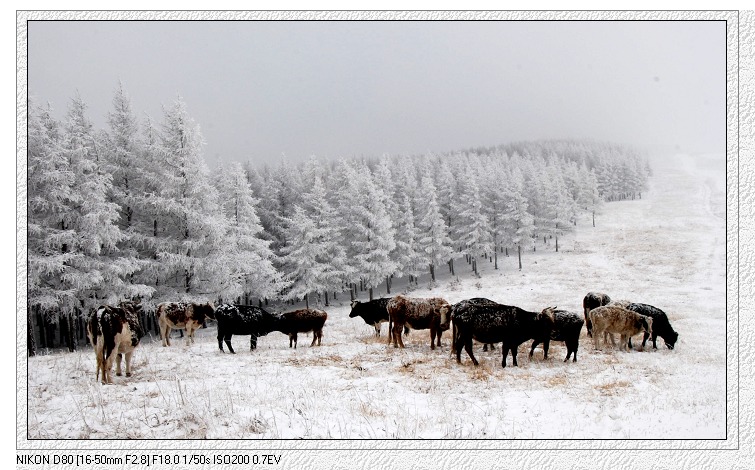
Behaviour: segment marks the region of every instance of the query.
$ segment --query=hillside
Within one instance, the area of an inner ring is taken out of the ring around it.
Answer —
[[[594,228],[588,218],[580,219],[575,231],[560,239],[558,254],[552,244],[538,243],[536,252],[523,255],[524,270],[518,271],[515,256],[499,259],[502,268],[495,271],[490,263],[479,264],[480,278],[473,277],[470,267],[459,260],[456,269],[460,281],[454,283],[444,271],[433,287],[423,277],[412,297],[441,296],[452,302],[479,296],[535,311],[552,305],[580,312],[582,297],[589,291],[607,292],[613,298],[649,303],[666,311],[680,338],[675,350],[668,350],[659,338],[657,350],[623,352],[607,349],[597,352],[583,330],[578,362],[562,363],[566,352],[563,343],[552,343],[549,360],[543,361],[540,349],[528,360],[529,341],[519,348],[519,367],[500,367],[500,350],[476,353],[481,365],[475,369],[465,353],[460,366],[450,355],[450,334],[444,334],[442,349],[430,351],[428,331],[413,331],[405,341],[405,351],[387,347],[386,326],[379,340],[361,319],[349,319],[348,293],[329,308],[322,347],[308,347],[307,335],[301,335],[298,350],[288,349],[288,338],[277,332],[260,339],[255,353],[248,350],[248,337],[234,337],[236,356],[218,351],[214,323],[197,333],[197,342],[188,348],[178,339],[167,349],[157,341],[145,341],[134,354],[134,377],[117,377],[115,385],[104,387],[94,380],[95,362],[91,347],[74,353],[57,352],[28,359],[28,437],[47,439],[217,439],[228,438],[267,439],[381,439],[404,438],[443,439],[698,439],[726,437],[726,256],[724,162],[721,156],[676,156],[655,163],[648,190],[641,199],[605,204]],[[405,288],[406,280],[395,281],[393,294]]]

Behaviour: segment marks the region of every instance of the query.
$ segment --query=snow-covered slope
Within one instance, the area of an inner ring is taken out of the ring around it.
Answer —
[[[515,256],[499,258],[500,270],[494,270],[491,263],[480,263],[481,278],[472,277],[471,267],[459,259],[456,264],[457,283],[444,272],[434,287],[424,277],[411,296],[442,296],[451,302],[481,296],[534,311],[553,305],[581,313],[581,298],[590,290],[608,293],[613,298],[649,303],[666,311],[680,338],[675,350],[668,350],[659,338],[659,350],[623,352],[607,349],[596,351],[583,329],[577,363],[562,363],[566,353],[563,343],[551,343],[550,358],[544,362],[540,348],[528,360],[529,341],[519,348],[519,367],[501,368],[500,348],[490,352],[475,351],[481,365],[475,369],[464,352],[461,366],[450,355],[450,334],[444,334],[442,349],[430,351],[428,330],[411,332],[404,350],[388,347],[385,330],[378,340],[360,318],[350,320],[347,295],[341,295],[328,312],[322,347],[309,347],[305,337],[297,350],[289,349],[287,336],[275,332],[259,340],[257,351],[249,352],[248,337],[235,337],[236,356],[218,351],[214,323],[197,333],[197,342],[188,348],[178,339],[168,348],[147,340],[135,351],[132,378],[116,377],[112,387],[94,382],[95,360],[91,348],[39,356],[28,359],[28,437],[50,439],[85,438],[484,438],[527,438],[696,439],[725,437],[726,375],[724,160],[721,156],[673,156],[655,163],[649,189],[641,200],[606,203],[594,229],[588,216],[578,221],[577,229],[560,240],[557,254],[552,242],[523,254],[523,269],[519,272]],[[393,294],[405,288],[407,280],[395,280]]]

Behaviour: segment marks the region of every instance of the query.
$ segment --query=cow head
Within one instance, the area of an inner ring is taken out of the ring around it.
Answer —
[[[351,311],[349,315],[350,318],[354,318],[354,317],[358,316],[358,312],[355,308],[361,304],[361,302],[357,300],[352,300],[350,306],[351,304]]]
[[[677,341],[679,336],[677,332],[672,330],[672,331],[668,336],[663,338],[666,345],[669,349],[674,349],[675,344]]]
[[[441,306],[438,311],[440,315],[440,326],[442,330],[447,330],[450,326],[452,305],[446,303]]]
[[[199,306],[206,317],[215,320],[215,309],[214,305],[212,301],[209,301],[205,303],[200,305]]]

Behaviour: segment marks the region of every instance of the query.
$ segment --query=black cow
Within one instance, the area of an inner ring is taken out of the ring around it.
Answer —
[[[223,351],[223,340],[226,344],[230,352],[235,353],[231,344],[232,335],[250,335],[250,350],[256,349],[257,338],[268,334],[274,331],[280,331],[281,316],[270,313],[259,307],[242,305],[222,304],[215,309],[215,315],[218,331],[217,337],[220,350]]]
[[[567,362],[573,353],[573,362],[577,362],[577,354],[579,342],[579,337],[585,320],[577,313],[553,308],[548,308],[543,311],[549,311],[553,316],[554,322],[550,337],[551,341],[564,341],[567,348],[567,354],[564,362]],[[532,357],[535,347],[541,342],[535,338],[532,344],[530,352],[530,357]]]
[[[350,303],[352,307],[349,318],[362,317],[365,323],[375,328],[375,336],[380,336],[381,328],[381,323],[389,321],[389,314],[387,309],[387,305],[391,298],[380,298],[365,302],[355,300]],[[409,328],[405,326],[404,331],[405,336],[409,334]]]
[[[625,308],[647,317],[652,318],[652,333],[645,332],[643,338],[642,347],[644,348],[649,337],[651,337],[654,349],[657,349],[656,341],[658,336],[662,338],[669,349],[673,349],[678,339],[678,334],[671,326],[666,313],[656,307],[647,304],[637,303],[629,303]],[[632,347],[630,338],[628,344],[629,348]]]
[[[592,337],[592,325],[589,314],[592,309],[609,304],[611,302],[611,298],[606,294],[593,292],[589,292],[583,299],[583,304],[585,321],[587,328],[588,336]]]
[[[543,343],[544,357],[547,358],[547,354],[553,322],[553,317],[547,309],[542,312],[529,312],[517,307],[499,304],[487,299],[477,298],[459,302],[452,307],[451,314],[451,319],[453,323],[453,346],[457,356],[457,362],[461,363],[461,346],[463,345],[474,364],[479,365],[473,353],[472,344],[472,339],[485,343],[495,343],[502,342],[502,367],[506,367],[506,358],[510,350],[514,366],[518,366],[516,357],[518,346],[529,339],[535,339]]]

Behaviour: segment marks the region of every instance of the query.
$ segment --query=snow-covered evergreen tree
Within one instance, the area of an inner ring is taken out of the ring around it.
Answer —
[[[482,202],[477,181],[478,177],[470,167],[465,170],[465,175],[460,186],[461,193],[460,197],[462,209],[458,217],[459,224],[455,230],[457,239],[464,254],[468,256],[474,272],[478,274],[477,264],[480,259],[492,254],[493,248],[492,230],[489,221],[482,208]]]
[[[361,281],[372,297],[374,289],[395,271],[395,263],[390,256],[395,247],[395,231],[383,203],[385,197],[372,179],[368,168],[362,163],[351,164],[342,160],[338,168],[339,177],[341,185],[339,211],[342,217],[341,222],[342,238],[346,244],[347,256],[354,274],[351,282]]]
[[[61,278],[74,257],[81,256],[67,248],[75,244],[75,233],[71,226],[70,214],[75,197],[74,188],[75,176],[63,153],[60,124],[52,117],[51,106],[40,108],[30,102],[28,120],[28,171],[27,190],[28,212],[27,217],[28,241],[28,302],[30,306],[38,306],[51,313],[63,305],[75,305],[77,292],[69,286],[62,282]]]
[[[138,272],[150,265],[149,252],[144,250],[145,240],[151,230],[148,209],[148,200],[144,197],[147,190],[144,175],[152,171],[144,157],[144,152],[138,137],[138,125],[132,112],[130,100],[119,83],[112,102],[114,108],[108,115],[109,132],[105,134],[103,156],[104,166],[112,176],[112,185],[109,198],[118,205],[119,216],[118,227],[122,230],[123,238],[118,245],[118,255],[124,263],[128,263],[130,274],[123,277],[128,293],[127,297],[149,298],[155,290],[150,286],[151,280],[139,276]]]
[[[227,220],[227,229],[221,257],[218,261],[224,266],[224,277],[219,294],[224,298],[232,299],[245,294],[249,297],[264,298],[272,298],[283,287],[282,277],[273,263],[274,255],[269,246],[270,242],[261,238],[262,227],[256,212],[257,200],[254,196],[245,171],[239,162],[219,167],[215,176],[215,187],[219,194],[223,214]]]
[[[199,128],[189,116],[184,102],[180,97],[166,110],[155,157],[164,169],[157,192],[159,197],[153,199],[158,221],[156,254],[159,265],[158,297],[173,300],[198,300],[211,299],[220,292],[224,291],[224,276],[227,272],[223,262],[224,247],[227,221],[222,215],[218,201],[218,193],[210,183],[209,172],[201,153],[202,139]]]
[[[319,175],[315,173],[310,190],[303,195],[303,206],[295,206],[293,215],[285,221],[285,230],[287,245],[281,249],[283,265],[286,271],[286,280],[291,283],[285,294],[285,298],[295,300],[304,298],[308,305],[309,300],[308,295],[312,293],[324,294],[325,305],[329,305],[329,292],[340,291],[350,272],[350,268],[346,261],[346,251],[343,247],[339,232],[336,213],[327,201],[325,188]]]
[[[525,187],[524,177],[521,171],[518,167],[514,167],[511,173],[511,177],[510,193],[507,198],[508,202],[507,213],[506,217],[511,221],[513,229],[513,233],[511,237],[511,242],[517,247],[519,263],[519,269],[522,269],[521,258],[521,251],[531,245],[535,228],[532,215],[529,213],[527,199],[524,193]]]
[[[436,266],[448,262],[452,255],[451,240],[448,235],[448,229],[439,208],[435,186],[430,176],[426,175],[422,177],[419,191],[417,193],[417,224],[421,235],[418,241],[419,251],[424,253],[427,258],[432,280],[435,281]]]

